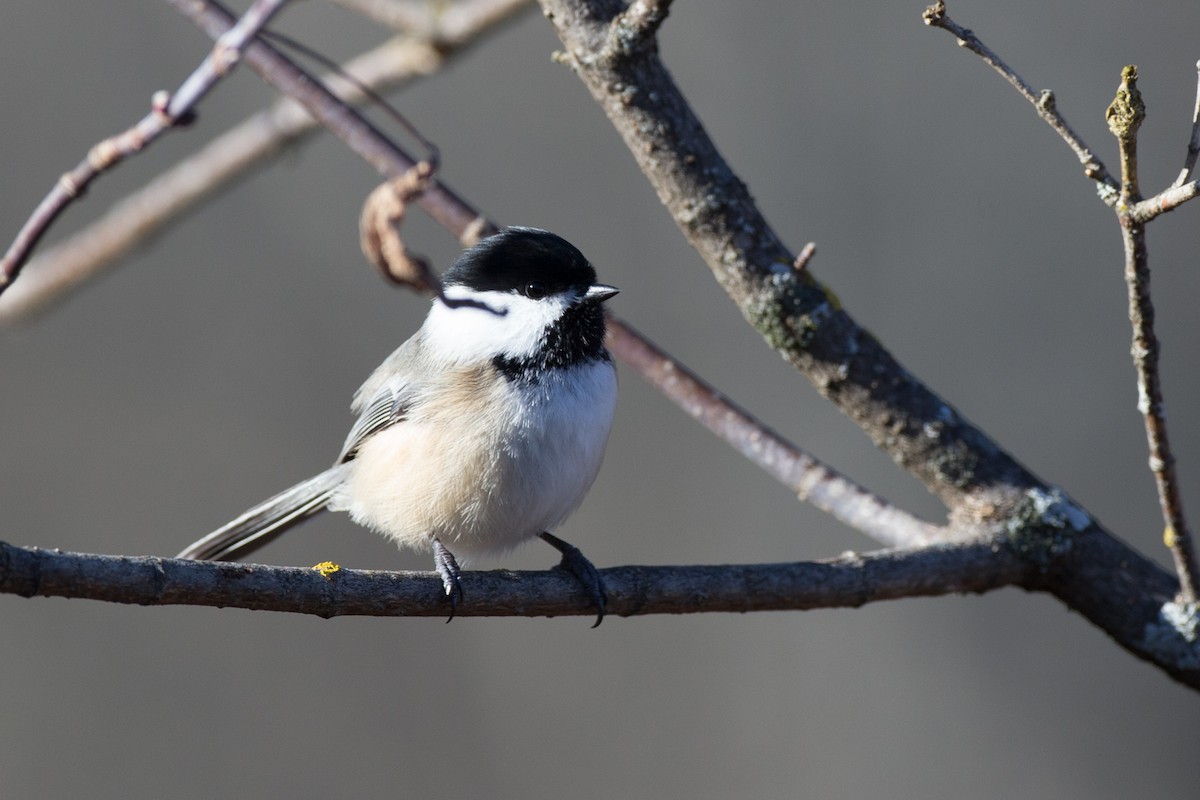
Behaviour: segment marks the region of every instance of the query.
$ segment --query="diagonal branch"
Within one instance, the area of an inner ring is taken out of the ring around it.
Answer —
[[[970,528],[981,509],[991,514],[1020,502],[1026,489],[1044,484],[908,371],[874,337],[851,318],[834,295],[807,271],[792,268],[795,258],[768,223],[745,186],[722,157],[653,48],[613,48],[610,27],[621,24],[622,5],[610,0],[541,0],[566,49],[560,58],[571,65],[607,115],[685,236],[710,267],[714,277],[768,344],[810,379],[820,391],[871,436],[876,445],[912,473],[953,511],[957,528]]]
[[[928,7],[923,14],[924,24],[946,30],[957,38],[959,45],[977,54],[1032,104],[1038,114],[1064,141],[1072,150],[1084,168],[1085,175],[1097,183],[1100,196],[1107,204],[1112,205],[1116,202],[1118,186],[1103,164],[1090,150],[1057,109],[1055,96],[1049,89],[1038,93],[994,52],[980,40],[973,31],[963,27],[948,17],[943,0],[938,0],[935,4]]]
[[[38,242],[55,219],[98,177],[128,157],[137,154],[172,127],[185,124],[193,117],[195,105],[240,61],[242,51],[288,0],[255,0],[243,17],[220,36],[209,55],[173,94],[158,92],[153,96],[151,112],[133,127],[92,147],[83,161],[71,171],[64,174],[22,227],[0,263],[0,295],[16,279]]]
[[[185,213],[256,168],[260,168],[315,131],[323,130],[298,102],[284,98],[227,131],[117,203],[100,219],[31,259],[18,282],[0,298],[0,325],[21,322],[58,302]],[[440,69],[447,59],[485,33],[492,21],[478,17],[478,27],[460,27],[454,39],[439,33],[438,44],[422,39],[396,38],[348,62],[342,69],[376,91],[399,86]],[[355,86],[340,89],[337,95],[350,104],[359,105],[367,99]],[[508,5],[514,12],[524,5],[525,0],[509,0]]]
[[[788,441],[635,331],[626,323],[611,326],[609,347],[622,353],[622,360],[680,408],[797,494],[799,498],[880,542],[892,546],[920,546],[947,538],[946,531],[897,508]]]
[[[1183,170],[1173,184],[1152,198],[1121,199],[1121,184],[1112,177],[1100,160],[1094,156],[1057,109],[1055,96],[1048,89],[1036,94],[1030,85],[1026,82],[972,31],[958,24],[947,16],[944,1],[939,0],[924,11],[923,18],[927,25],[948,31],[957,38],[959,45],[976,53],[1033,105],[1039,116],[1053,128],[1074,152],[1084,167],[1085,175],[1097,183],[1098,194],[1103,202],[1136,222],[1144,223],[1163,213],[1171,211],[1200,194],[1200,180],[1189,181],[1200,153],[1200,83],[1197,88],[1197,97],[1193,112],[1193,124]]]
[[[832,294],[807,273],[787,266],[793,259],[715,147],[651,46],[631,51],[610,48],[610,26],[615,25],[623,6],[611,0],[540,0],[566,49],[560,59],[572,66],[607,115],[688,240],[705,259],[721,285],[766,340],[872,437],[878,446],[925,483],[951,508],[952,531],[1008,542],[1039,565],[1039,579],[1030,587],[1050,592],[1110,634],[1122,646],[1192,686],[1200,686],[1200,648],[1195,607],[1175,605],[1176,583],[1166,572],[1112,536],[1060,490],[1040,480],[898,364],[879,342],[851,319]]]

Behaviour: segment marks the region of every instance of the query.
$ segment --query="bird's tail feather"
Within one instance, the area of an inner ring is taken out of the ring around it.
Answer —
[[[344,479],[348,464],[339,464],[274,496],[250,509],[227,524],[185,548],[177,557],[190,559],[230,561],[246,555],[264,545],[302,521],[326,508],[332,495]]]

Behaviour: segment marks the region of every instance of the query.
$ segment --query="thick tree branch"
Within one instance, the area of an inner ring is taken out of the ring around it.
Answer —
[[[702,255],[720,284],[766,341],[871,436],[876,445],[915,475],[955,513],[960,529],[1019,501],[1026,489],[1043,484],[904,368],[874,337],[847,314],[835,296],[806,270],[793,270],[794,258],[757,208],[747,189],[727,165],[651,46],[632,50],[612,47],[612,27],[621,25],[622,4],[614,1],[542,0],[543,8],[567,49],[560,58],[571,65],[600,104],[692,246]]]
[[[827,288],[789,266],[793,259],[714,146],[651,46],[631,50],[610,47],[612,26],[617,25],[623,7],[613,0],[540,0],[567,50],[561,59],[573,67],[608,116],[685,235],[750,322],[885,451],[948,503],[955,532],[1006,537],[1018,551],[1044,567],[1046,579],[1036,584],[1078,610],[1130,651],[1156,664],[1189,685],[1200,685],[1195,606],[1174,606],[1174,581],[1159,568],[1109,534],[1058,489],[1038,479],[898,364],[876,339],[856,325]],[[1123,601],[1130,614],[1102,598],[1112,584],[1079,581],[1082,573],[1098,580],[1102,571],[1120,583],[1119,574],[1137,574],[1143,583],[1131,586]],[[1160,617],[1170,620],[1177,652],[1146,641],[1146,631],[1159,625]],[[1101,559],[1093,571],[1084,553]]]
[[[324,617],[347,615],[445,617],[449,609],[438,575],[426,572],[394,572],[286,567],[159,558],[68,553],[0,544],[0,593],[81,598],[142,605],[197,605],[312,614]],[[853,607],[881,600],[962,593],[980,593],[1029,580],[1031,566],[1010,552],[981,542],[861,554],[849,553],[828,561],[749,565],[685,566],[629,566],[601,570],[608,598],[607,614],[621,616]],[[469,602],[460,603],[455,616],[594,616],[595,610],[575,579],[559,570],[527,572],[495,571],[463,573],[463,583]]]

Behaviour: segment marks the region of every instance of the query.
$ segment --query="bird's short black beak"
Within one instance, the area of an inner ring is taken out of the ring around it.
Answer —
[[[619,289],[610,285],[600,284],[596,284],[589,287],[583,296],[583,300],[588,303],[599,304],[609,299],[619,293]]]

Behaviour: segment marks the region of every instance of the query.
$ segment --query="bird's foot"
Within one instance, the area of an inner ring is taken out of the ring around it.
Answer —
[[[605,614],[607,599],[604,584],[597,570],[578,548],[547,532],[538,535],[562,554],[562,558],[557,568],[569,572],[583,587],[597,609],[597,616],[593,628],[600,626]]]
[[[441,578],[446,595],[450,603],[450,614],[446,621],[451,621],[454,617],[458,602],[463,599],[463,590],[461,584],[461,571],[455,558],[437,537],[431,537],[436,570]]]

